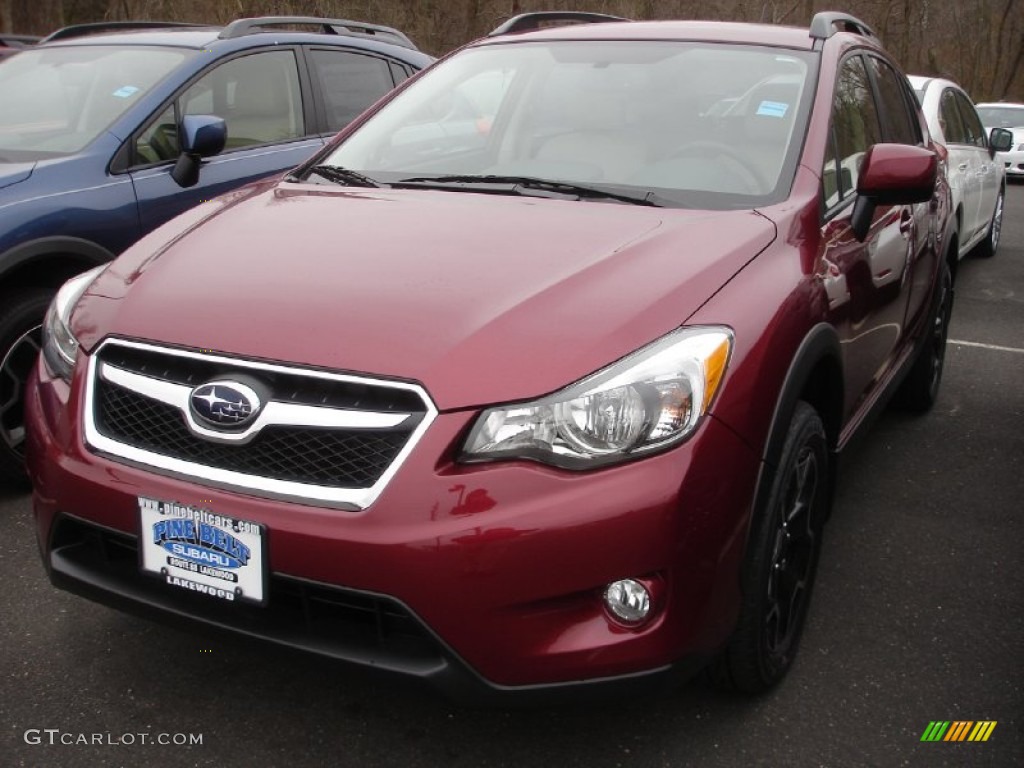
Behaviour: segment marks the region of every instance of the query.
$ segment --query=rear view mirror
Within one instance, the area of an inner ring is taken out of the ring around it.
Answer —
[[[1001,128],[993,128],[990,133],[989,142],[990,149],[993,153],[1009,151],[1012,147],[1014,136],[1013,132],[1007,129]]]
[[[186,188],[194,186],[198,182],[201,158],[215,155],[222,151],[226,143],[227,137],[226,125],[223,119],[208,115],[189,115],[182,119],[180,134],[182,150],[171,173],[173,180],[180,186]]]
[[[196,154],[202,157],[209,157],[220,153],[224,148],[227,138],[227,133],[225,121],[219,117],[208,115],[189,115],[182,119],[181,133],[183,151],[192,154]]]
[[[854,209],[851,222],[854,236],[862,242],[867,235],[877,205],[904,205],[925,202],[931,199],[934,193],[938,169],[938,157],[932,150],[910,145],[881,143],[869,148],[863,159],[857,186],[858,197]]]

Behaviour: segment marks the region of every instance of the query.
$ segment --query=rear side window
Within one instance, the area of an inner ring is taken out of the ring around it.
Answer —
[[[844,61],[839,74],[832,108],[831,125],[832,149],[826,156],[823,172],[824,194],[826,209],[852,197],[855,192],[861,163],[867,149],[881,140],[880,124],[867,73],[861,56],[853,56]]]
[[[945,142],[960,144],[969,143],[957,103],[956,92],[950,89],[944,89],[940,100],[939,115]]]
[[[349,52],[321,49],[314,49],[311,54],[323,97],[326,113],[327,129],[331,132],[336,132],[343,128],[368,107],[391,89],[395,83],[389,63],[377,57]]]

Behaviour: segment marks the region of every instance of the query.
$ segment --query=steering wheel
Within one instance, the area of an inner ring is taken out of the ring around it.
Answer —
[[[751,166],[748,160],[727,144],[711,140],[703,140],[688,143],[678,147],[670,153],[666,159],[671,159],[697,156],[705,158],[709,156],[720,157],[729,161],[729,165],[723,165],[723,170],[728,172],[740,182],[750,194],[761,195],[773,188],[762,176],[760,170]]]

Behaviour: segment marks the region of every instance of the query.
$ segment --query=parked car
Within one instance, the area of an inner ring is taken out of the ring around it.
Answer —
[[[0,33],[0,59],[10,56],[38,42],[40,38],[38,36]]]
[[[455,697],[486,699],[634,690],[675,681],[708,664],[721,683],[749,692],[770,689],[792,666],[804,624],[841,453],[894,391],[911,408],[929,409],[941,380],[957,250],[948,188],[909,83],[866,25],[843,14],[820,13],[808,29],[722,23],[617,21],[588,13],[519,16],[402,85],[292,175],[221,196],[164,225],[114,261],[65,283],[47,314],[43,355],[30,384],[28,456],[38,539],[49,578],[61,588],[147,615],[217,627],[432,682]],[[596,22],[537,29],[565,19]]]
[[[325,141],[380,96],[432,60],[396,29],[352,21],[287,17],[240,19],[223,28],[147,22],[86,25],[59,30],[38,46],[0,64],[0,228],[0,482],[23,476],[23,384],[38,352],[43,315],[58,286],[70,276],[113,258],[138,238],[193,205],[249,181],[293,168],[323,146]],[[284,25],[308,30],[290,32]]]
[[[977,105],[979,114],[986,128],[1002,127],[1010,131],[1013,135],[1010,149],[998,153],[998,158],[1003,162],[1007,178],[1014,179],[1024,178],[1024,104],[999,102],[995,103],[985,103]]]
[[[996,156],[997,151],[1009,149],[1013,137],[1004,128],[996,127],[986,130],[969,96],[955,83],[946,79],[910,75],[910,81],[918,98],[933,138],[944,146],[947,152],[945,164],[957,225],[957,238],[961,258],[974,250],[979,256],[992,257],[997,251],[1001,232],[1005,195],[1005,174],[1002,163]]]

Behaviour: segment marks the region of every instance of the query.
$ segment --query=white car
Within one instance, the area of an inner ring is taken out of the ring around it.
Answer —
[[[998,157],[1003,161],[1007,178],[1013,178],[1024,179],[1024,104],[1004,102],[980,104],[976,105],[983,124],[987,129],[998,127],[1010,130],[1013,134],[1012,145],[1009,151],[998,153]]]
[[[970,98],[956,83],[946,79],[917,76],[909,76],[932,135],[948,151],[947,174],[952,191],[953,204],[958,224],[958,249],[961,258],[974,249],[981,256],[994,256],[999,244],[1005,196],[1005,173],[1003,164],[995,157],[997,149],[1009,148],[1009,132],[999,128],[992,132],[987,131]]]

